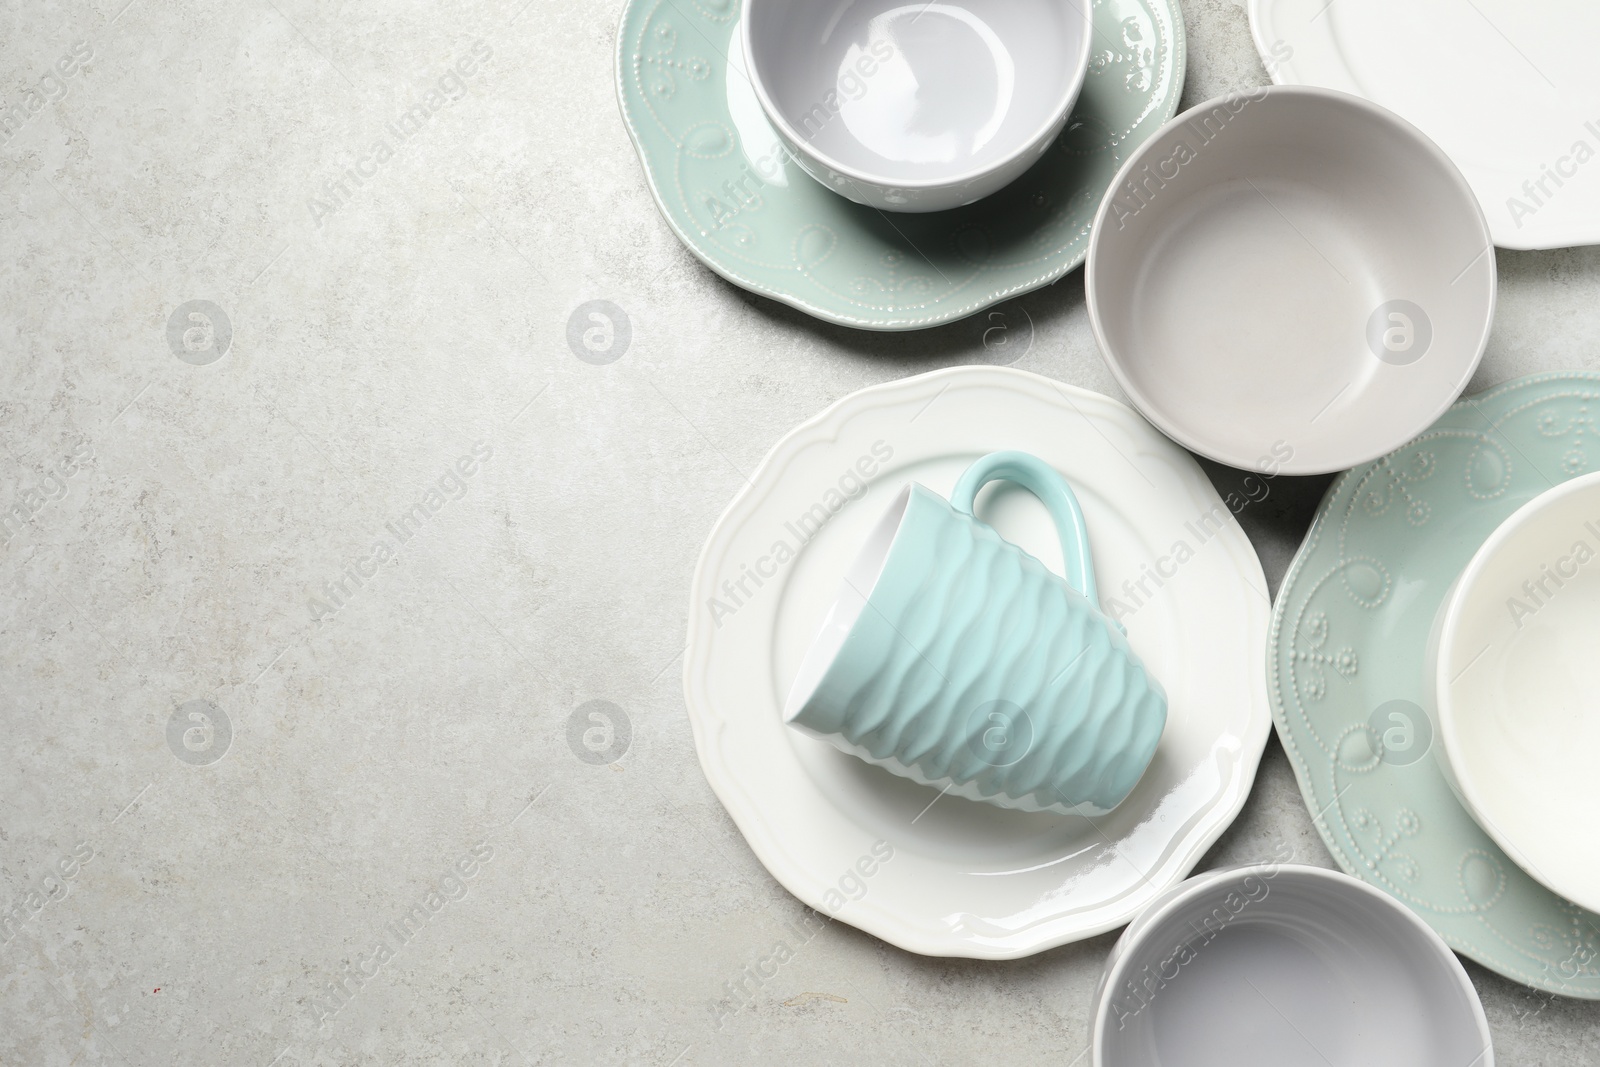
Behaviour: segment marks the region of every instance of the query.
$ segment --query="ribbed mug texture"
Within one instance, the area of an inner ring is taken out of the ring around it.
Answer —
[[[1166,696],[1131,648],[1123,632],[1080,592],[1029,554],[921,485],[912,485],[903,517],[876,583],[841,648],[811,696],[791,720],[791,724],[869,762],[955,794],[1009,808],[1095,815],[1110,811],[1132,791],[1156,751],[1166,721]]]

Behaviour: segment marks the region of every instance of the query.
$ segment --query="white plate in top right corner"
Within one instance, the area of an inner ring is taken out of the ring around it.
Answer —
[[[1248,0],[1249,16],[1256,45],[1274,82],[1320,86],[1360,95],[1401,115],[1437,142],[1458,166],[1478,196],[1498,247],[1536,249],[1600,243],[1600,67],[1586,52],[1600,43],[1600,4],[1592,0]]]

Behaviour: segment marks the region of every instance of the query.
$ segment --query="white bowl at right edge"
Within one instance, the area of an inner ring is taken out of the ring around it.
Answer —
[[[1435,756],[1457,796],[1489,836],[1531,876],[1562,897],[1590,910],[1600,910],[1600,723],[1600,471],[1569,480],[1535,497],[1503,522],[1472,557],[1440,609],[1428,653],[1429,688],[1437,737]]]

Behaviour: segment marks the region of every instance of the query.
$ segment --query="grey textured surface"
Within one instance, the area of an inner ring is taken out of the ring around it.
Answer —
[[[1083,1062],[1088,1001],[1113,934],[1007,965],[914,958],[839,923],[797,936],[802,910],[755,860],[699,773],[678,681],[687,585],[703,537],[765,451],[788,427],[857,387],[986,356],[977,323],[890,338],[829,327],[725,285],[680,248],[656,214],[612,98],[613,5],[483,2],[449,8],[376,0],[322,6],[306,0],[103,0],[99,5],[11,2],[0,15],[0,98],[25,118],[0,148],[0,508],[13,517],[0,556],[0,904],[23,909],[0,945],[0,1064],[841,1063]],[[1500,254],[1500,319],[1475,389],[1539,369],[1594,368],[1600,344],[1600,251]],[[1487,1007],[1503,1065],[1600,1063],[1600,1006],[1539,995],[1468,965]],[[1282,857],[1329,864],[1275,740],[1244,815],[1201,866]],[[1023,300],[1036,329],[1020,367],[1116,395],[1088,333],[1080,272]],[[1265,79],[1237,3],[1190,2],[1187,104]],[[1326,481],[1279,483],[1243,517],[1276,584]],[[627,351],[603,366],[577,359],[567,342],[569,315],[593,299],[614,301],[632,324]],[[711,1005],[782,939],[795,953],[719,1028]],[[232,323],[228,351],[183,309],[188,300],[212,300]],[[351,967],[371,972],[326,1019],[318,1000]],[[432,90],[437,109],[403,136],[389,127]],[[590,700],[614,704],[610,754],[579,758],[607,742]],[[417,529],[401,541],[388,527],[421,500]]]

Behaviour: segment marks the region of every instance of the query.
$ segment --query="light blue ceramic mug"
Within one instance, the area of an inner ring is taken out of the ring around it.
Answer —
[[[1056,470],[1030,454],[1008,450],[984,456],[963,473],[949,503],[921,485],[910,483],[897,497],[846,575],[836,602],[802,664],[783,713],[789,725],[902,776],[971,799],[1023,810],[1103,815],[1129,795],[1155,754],[1166,720],[1166,695],[1130,647],[1122,630],[1099,607],[1086,528],[1076,497]],[[1046,505],[1059,531],[1067,580],[973,516],[979,488],[997,478],[1023,485]]]

